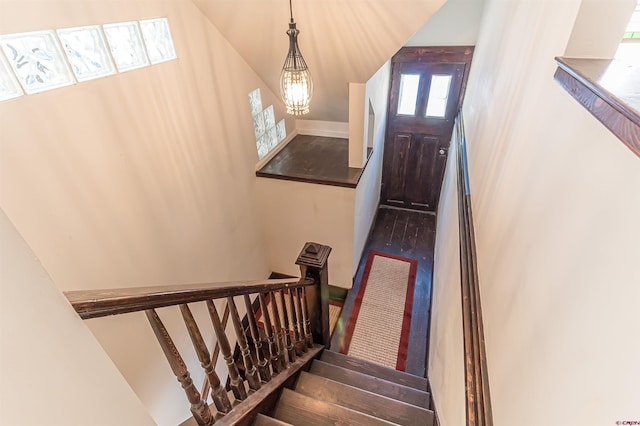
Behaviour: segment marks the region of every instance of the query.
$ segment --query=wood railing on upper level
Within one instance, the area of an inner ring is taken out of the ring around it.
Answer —
[[[194,418],[199,425],[213,425],[216,419],[239,409],[231,401],[215,370],[215,363],[187,303],[202,302],[206,304],[219,349],[226,362],[230,388],[236,401],[242,402],[248,398],[247,384],[250,390],[256,391],[286,369],[316,343],[329,347],[328,284],[328,257],[331,247],[307,242],[296,262],[301,270],[301,279],[281,279],[243,282],[81,291],[64,292],[66,296],[82,319],[144,311],[172,370],[185,392]],[[217,413],[213,413],[207,403],[208,395],[201,394],[195,387],[182,357],[155,309],[178,305],[208,384],[204,392],[210,391]],[[244,377],[242,377],[234,360],[232,348],[213,300],[225,298],[241,355]],[[243,326],[234,298],[242,297],[247,312],[248,332]],[[252,297],[258,300],[264,327],[259,329]]]
[[[462,305],[462,314],[464,346],[467,426],[492,426],[493,422],[486,357],[477,263],[475,237],[471,204],[468,170],[466,155],[466,138],[461,111],[457,117],[454,132],[453,141],[456,145],[456,169],[457,173],[461,279]]]

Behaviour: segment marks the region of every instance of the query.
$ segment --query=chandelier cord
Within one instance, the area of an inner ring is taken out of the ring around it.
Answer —
[[[294,20],[292,12],[292,0],[289,0],[290,11],[290,15],[291,23],[294,23]]]

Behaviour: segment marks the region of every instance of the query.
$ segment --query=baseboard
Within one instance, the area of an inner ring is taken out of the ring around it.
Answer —
[[[349,123],[312,120],[296,120],[296,130],[298,134],[305,135],[340,138],[347,139],[349,138]]]

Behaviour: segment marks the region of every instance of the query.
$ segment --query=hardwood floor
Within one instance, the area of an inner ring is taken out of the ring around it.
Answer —
[[[422,377],[426,376],[426,356],[428,352],[428,335],[429,323],[436,221],[435,215],[429,213],[399,209],[381,206],[379,210],[368,241],[363,252],[356,276],[353,288],[348,294],[339,323],[346,324],[352,309],[355,297],[363,274],[368,252],[374,250],[418,260],[418,265],[412,314],[406,372]],[[337,327],[332,338],[332,350],[338,351],[344,336],[344,327]]]

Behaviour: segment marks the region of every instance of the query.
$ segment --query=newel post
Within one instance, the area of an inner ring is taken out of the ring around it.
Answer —
[[[329,297],[328,274],[328,257],[332,249],[328,246],[311,242],[307,242],[301,252],[296,262],[300,267],[302,277],[306,277],[314,279],[316,285],[303,288],[303,295],[302,302],[307,305],[305,309],[303,305],[303,316],[305,310],[307,311],[307,318],[305,318],[305,335],[309,346],[313,340],[314,342],[323,344],[327,349],[330,345],[329,318]]]

